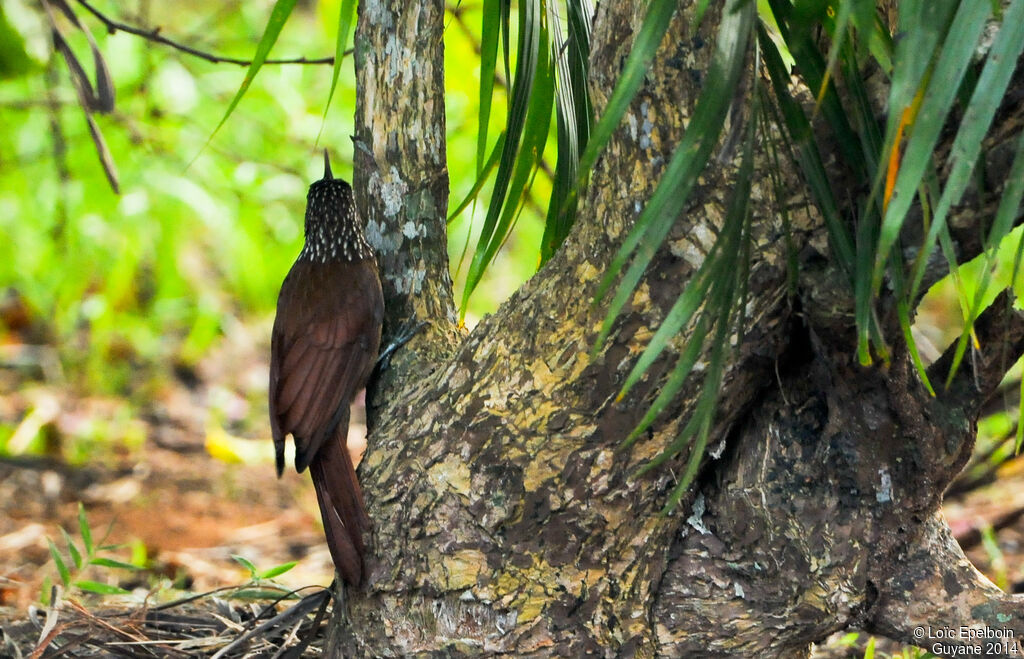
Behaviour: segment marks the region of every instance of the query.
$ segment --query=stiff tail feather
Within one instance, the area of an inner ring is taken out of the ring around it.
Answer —
[[[310,465],[310,471],[316,492],[329,548],[336,568],[346,582],[353,586],[359,587],[362,578],[364,553],[363,534],[370,526],[354,467],[346,446],[347,424],[339,424],[336,435],[324,442]]]

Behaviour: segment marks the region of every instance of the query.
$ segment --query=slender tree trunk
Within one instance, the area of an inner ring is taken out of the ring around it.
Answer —
[[[792,281],[781,212],[773,206],[767,154],[757,153],[747,327],[733,338],[707,457],[696,482],[671,514],[660,513],[688,453],[641,478],[633,473],[677,436],[694,410],[702,384],[699,367],[675,402],[629,451],[621,444],[658,392],[669,366],[656,367],[621,403],[615,400],[627,372],[686,281],[700,266],[721,226],[738,163],[726,149],[715,159],[599,356],[589,355],[606,307],[592,304],[601,277],[678,145],[707,73],[720,17],[714,7],[695,30],[694,7],[683,2],[636,100],[592,174],[576,227],[557,255],[493,315],[463,338],[455,326],[444,231],[447,206],[442,59],[443,1],[368,0],[360,2],[356,44],[358,83],[356,194],[382,265],[390,336],[411,317],[428,322],[376,383],[372,394],[370,445],[359,472],[374,525],[365,588],[347,594],[332,623],[334,648],[358,656],[405,656],[422,653],[576,656],[583,655],[797,657],[832,632],[854,624],[912,642],[914,626],[1008,629],[1024,636],[1024,603],[991,587],[963,558],[938,512],[942,491],[970,454],[978,409],[1003,375],[997,356],[981,361],[940,398],[928,396],[901,353],[887,366],[860,368],[853,360],[852,292],[828,257],[827,236],[799,178],[784,170],[790,231],[801,269]],[[602,110],[643,17],[645,2],[601,3],[595,20],[590,79],[597,112]],[[978,325],[983,345],[1004,345],[1013,356],[1024,350],[1024,323],[1004,299]],[[749,104],[742,98],[733,106],[726,131],[737,131],[749,117]],[[686,342],[683,336],[669,350],[668,366]]]

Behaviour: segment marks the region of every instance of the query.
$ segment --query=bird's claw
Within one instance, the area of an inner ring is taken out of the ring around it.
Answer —
[[[428,323],[425,321],[416,321],[413,319],[405,322],[398,332],[396,337],[381,351],[377,359],[377,366],[380,371],[386,370],[390,364],[390,358],[397,350],[405,345],[423,327]]]

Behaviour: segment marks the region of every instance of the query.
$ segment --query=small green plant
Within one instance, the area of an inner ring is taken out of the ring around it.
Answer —
[[[938,659],[937,655],[917,647],[907,646],[900,651],[891,655],[885,655],[886,659]],[[851,649],[857,647],[861,638],[861,633],[857,632],[849,632],[836,642],[837,646]],[[863,659],[884,659],[876,653],[876,645],[877,641],[874,636],[868,636],[864,649]]]
[[[257,600],[268,599],[277,599],[281,597],[280,586],[272,583],[265,586],[263,582],[268,581],[289,571],[297,565],[297,561],[291,561],[260,571],[253,562],[241,555],[232,555],[232,559],[248,570],[250,574],[250,586],[235,591],[230,595],[234,599],[253,599]],[[288,599],[294,596],[289,594]]]
[[[252,581],[257,582],[264,580],[272,579],[291,570],[297,565],[297,561],[292,561],[272,567],[263,571],[258,570],[254,563],[242,556],[238,555],[232,555],[232,559],[244,567],[249,571]]]
[[[113,545],[96,545],[93,539],[93,534],[83,506],[80,501],[78,512],[78,521],[81,544],[81,548],[64,528],[60,527],[70,561],[66,559],[53,541],[48,539],[50,553],[65,590],[76,588],[80,591],[104,595],[122,595],[130,593],[121,587],[80,577],[91,567],[114,569],[139,570],[138,566],[100,555],[117,548]],[[41,600],[48,605],[54,604],[50,580],[46,579],[43,585]]]

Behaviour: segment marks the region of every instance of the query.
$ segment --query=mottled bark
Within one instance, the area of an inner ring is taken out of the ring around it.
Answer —
[[[428,361],[436,363],[449,354],[455,341],[455,313],[446,247],[446,219],[449,189],[446,159],[443,52],[444,2],[439,0],[404,1],[370,0],[359,3],[355,41],[355,62],[359,95],[356,117],[354,190],[357,204],[365,216],[367,238],[376,251],[386,304],[384,347],[403,331],[403,324],[415,320],[427,322],[408,347],[396,356],[394,374],[421,367]],[[397,386],[388,374],[380,389]]]
[[[414,315],[430,322],[377,383],[371,399],[372,431],[360,474],[374,526],[364,590],[349,592],[333,623],[335,645],[356,656],[406,656],[419,653],[536,655],[803,656],[810,643],[854,623],[900,636],[913,627],[894,615],[936,616],[920,624],[987,623],[1011,611],[1019,628],[1021,601],[995,594],[960,567],[935,515],[943,489],[970,453],[978,404],[996,384],[992,376],[959,382],[950,395],[930,398],[900,353],[889,366],[857,367],[852,358],[852,292],[830,262],[824,228],[793,171],[781,172],[793,195],[785,201],[802,269],[795,291],[788,286],[786,240],[766,175],[772,161],[757,153],[748,326],[732,339],[708,459],[684,501],[669,516],[659,513],[687,454],[639,479],[631,475],[678,434],[694,408],[702,383],[700,367],[652,429],[627,452],[620,445],[656,394],[685,336],[622,403],[614,398],[643,346],[686,281],[700,266],[721,226],[737,164],[727,152],[714,160],[598,357],[589,354],[606,308],[591,304],[605,268],[654,187],[681,138],[706,74],[719,18],[714,7],[695,32],[692,6],[680,9],[635,101],[592,174],[575,229],[557,255],[504,305],[458,342],[443,240],[447,192],[441,66],[442,2],[361,2],[355,50],[359,84],[357,194],[378,248],[392,327]],[[644,14],[643,3],[601,3],[595,18],[590,80],[598,113],[603,108]],[[1024,325],[1004,303],[982,325],[1019,353]],[[961,599],[914,610],[913,597],[957,587]],[[749,110],[741,103],[730,117],[726,132],[741,126]],[[991,600],[995,617],[963,611]],[[918,574],[911,588],[901,574]]]

